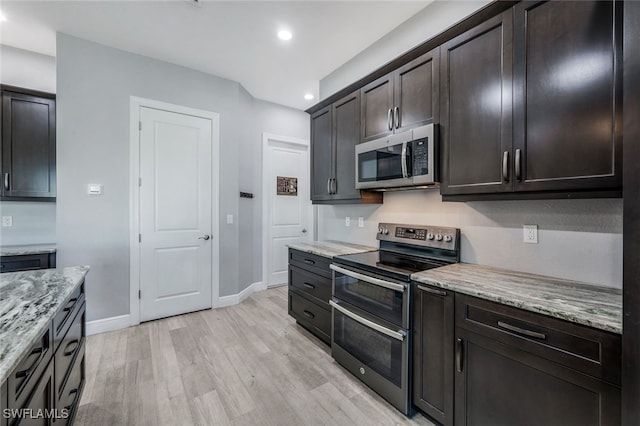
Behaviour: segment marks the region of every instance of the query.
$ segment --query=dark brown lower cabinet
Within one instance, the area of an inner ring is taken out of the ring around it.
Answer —
[[[454,314],[454,293],[422,284],[412,283],[413,322],[414,326],[413,331],[413,402],[415,406],[438,422],[446,426],[453,425],[453,390],[454,372],[453,368]]]
[[[455,329],[460,352],[456,359],[455,412],[455,425],[561,425],[565,426],[620,425],[620,388],[532,354],[463,329]]]
[[[464,295],[455,294],[455,425],[560,425],[564,426],[607,425],[619,425],[621,421],[620,358],[621,339],[619,335]]]
[[[54,424],[53,418],[49,413],[55,413],[54,388],[54,363],[50,361],[39,380],[34,380],[34,386],[25,402],[21,404],[12,406],[10,402],[8,410],[19,410],[21,417],[14,418],[8,421],[10,426],[34,426],[38,425],[47,426]]]

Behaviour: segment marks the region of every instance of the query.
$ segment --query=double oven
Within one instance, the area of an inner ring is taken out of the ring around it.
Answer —
[[[372,252],[334,257],[332,265],[333,291],[330,303],[332,310],[332,355],[339,363],[378,393],[399,410],[408,416],[412,413],[410,394],[411,339],[410,306],[410,277],[412,273],[453,263],[459,261],[459,230],[452,228],[443,228],[390,224],[380,224],[378,235],[380,250]]]

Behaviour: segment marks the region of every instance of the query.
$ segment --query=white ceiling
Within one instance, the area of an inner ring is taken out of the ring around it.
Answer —
[[[432,0],[412,1],[201,1],[197,6],[186,0],[160,1],[3,1],[0,7],[7,20],[0,25],[0,43],[24,49],[55,56],[55,35],[57,31],[132,52],[177,64],[240,82],[254,97],[304,110],[317,102],[319,81],[348,60],[426,6]],[[278,39],[275,34],[284,27],[293,33],[293,39],[287,43]],[[302,97],[310,92],[317,98],[308,102]]]

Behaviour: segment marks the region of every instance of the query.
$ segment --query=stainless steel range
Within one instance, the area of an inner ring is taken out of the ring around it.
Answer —
[[[334,257],[331,267],[333,271],[332,316],[332,357],[406,415],[411,414],[410,383],[411,326],[410,321],[410,274],[458,262],[460,233],[459,229],[416,225],[380,223],[377,238],[380,242],[378,251]]]

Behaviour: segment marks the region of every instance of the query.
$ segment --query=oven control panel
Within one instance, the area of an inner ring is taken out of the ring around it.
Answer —
[[[417,226],[385,223],[379,223],[377,239],[383,241],[401,242],[428,247],[439,248],[450,250],[458,250],[460,232],[458,228],[436,227],[421,225]]]

